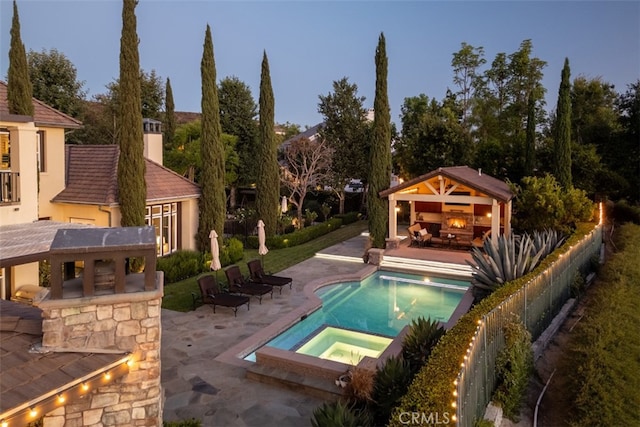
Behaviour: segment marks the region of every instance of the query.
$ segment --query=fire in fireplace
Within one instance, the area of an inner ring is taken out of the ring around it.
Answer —
[[[448,222],[448,228],[461,229],[465,229],[466,227],[466,218],[455,217],[454,218],[450,218]]]

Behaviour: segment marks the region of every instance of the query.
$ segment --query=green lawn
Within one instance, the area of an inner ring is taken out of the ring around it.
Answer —
[[[312,257],[319,251],[360,234],[367,229],[368,221],[359,221],[343,227],[304,244],[284,249],[271,250],[264,256],[263,261],[265,270],[276,273]],[[199,293],[196,276],[176,283],[165,284],[162,308],[178,311],[186,312],[192,309],[192,292]],[[243,259],[237,263],[244,275],[248,275],[247,261],[259,257],[257,250],[251,249],[245,249]],[[220,271],[217,273],[219,281],[225,282],[224,273]]]

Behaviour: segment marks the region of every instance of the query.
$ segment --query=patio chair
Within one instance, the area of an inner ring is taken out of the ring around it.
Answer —
[[[419,232],[422,228],[420,224],[418,223],[414,223],[414,224],[407,228],[407,232],[410,239],[410,243],[409,246],[413,246],[414,244],[419,246],[420,245],[419,238]]]
[[[261,283],[273,286],[278,287],[280,295],[284,286],[289,285],[292,290],[292,285],[293,279],[291,278],[269,274],[265,273],[260,259],[252,259],[247,264],[249,269],[250,275],[250,280],[255,283]]]
[[[250,298],[246,296],[234,295],[221,291],[216,279],[213,275],[203,275],[197,279],[200,290],[200,295],[198,295],[194,292],[192,292],[193,307],[195,311],[197,301],[199,301],[204,304],[210,304],[215,314],[217,305],[232,308],[234,312],[234,317],[237,316],[237,309],[246,303],[248,311],[250,308]]]
[[[491,230],[487,230],[489,231],[484,232],[482,237],[477,237],[472,240],[472,246],[481,249],[483,249],[485,240],[489,238],[491,234]]]
[[[261,305],[263,295],[270,294],[273,299],[273,286],[261,283],[255,283],[244,278],[238,265],[233,265],[224,270],[227,278],[230,293],[257,297]]]

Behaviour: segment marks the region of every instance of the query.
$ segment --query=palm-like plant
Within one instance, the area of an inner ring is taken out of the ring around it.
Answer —
[[[391,357],[386,360],[384,365],[376,371],[373,393],[373,399],[375,403],[374,409],[376,425],[385,423],[389,420],[392,411],[397,405],[401,397],[405,395],[409,385],[413,377],[409,364],[401,357]]]
[[[403,354],[403,358],[408,362],[413,374],[417,373],[426,362],[432,350],[435,346],[440,338],[444,335],[445,329],[435,320],[420,318],[412,320],[410,328],[402,343]]]

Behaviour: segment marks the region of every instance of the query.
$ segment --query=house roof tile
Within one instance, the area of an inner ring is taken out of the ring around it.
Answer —
[[[33,121],[39,126],[62,127],[66,129],[74,129],[82,127],[82,122],[67,115],[57,110],[34,98],[33,97],[34,112]],[[8,87],[6,83],[0,80],[0,119],[2,120],[11,121],[11,116],[16,117],[20,117],[9,114],[8,97]]]
[[[119,153],[118,145],[66,145],[66,188],[52,199],[53,202],[99,205],[118,205],[118,194],[117,173]],[[158,163],[145,159],[146,164],[145,179],[147,186],[147,203],[192,198],[197,198],[200,194],[199,186]]]
[[[391,194],[398,192],[439,175],[446,177],[478,190],[489,195],[502,202],[507,202],[515,196],[511,191],[508,184],[503,181],[466,166],[455,166],[453,167],[442,167],[401,184],[382,191],[379,193],[381,197],[385,197]]]
[[[44,352],[30,351],[42,342],[42,309],[10,301],[0,300],[0,368],[0,417],[10,414],[26,402],[36,402],[45,398],[56,390],[63,390],[79,378],[100,371],[122,358],[124,354],[110,353],[106,354],[63,352]],[[30,322],[39,325],[39,329],[26,332],[12,325],[24,324]]]

